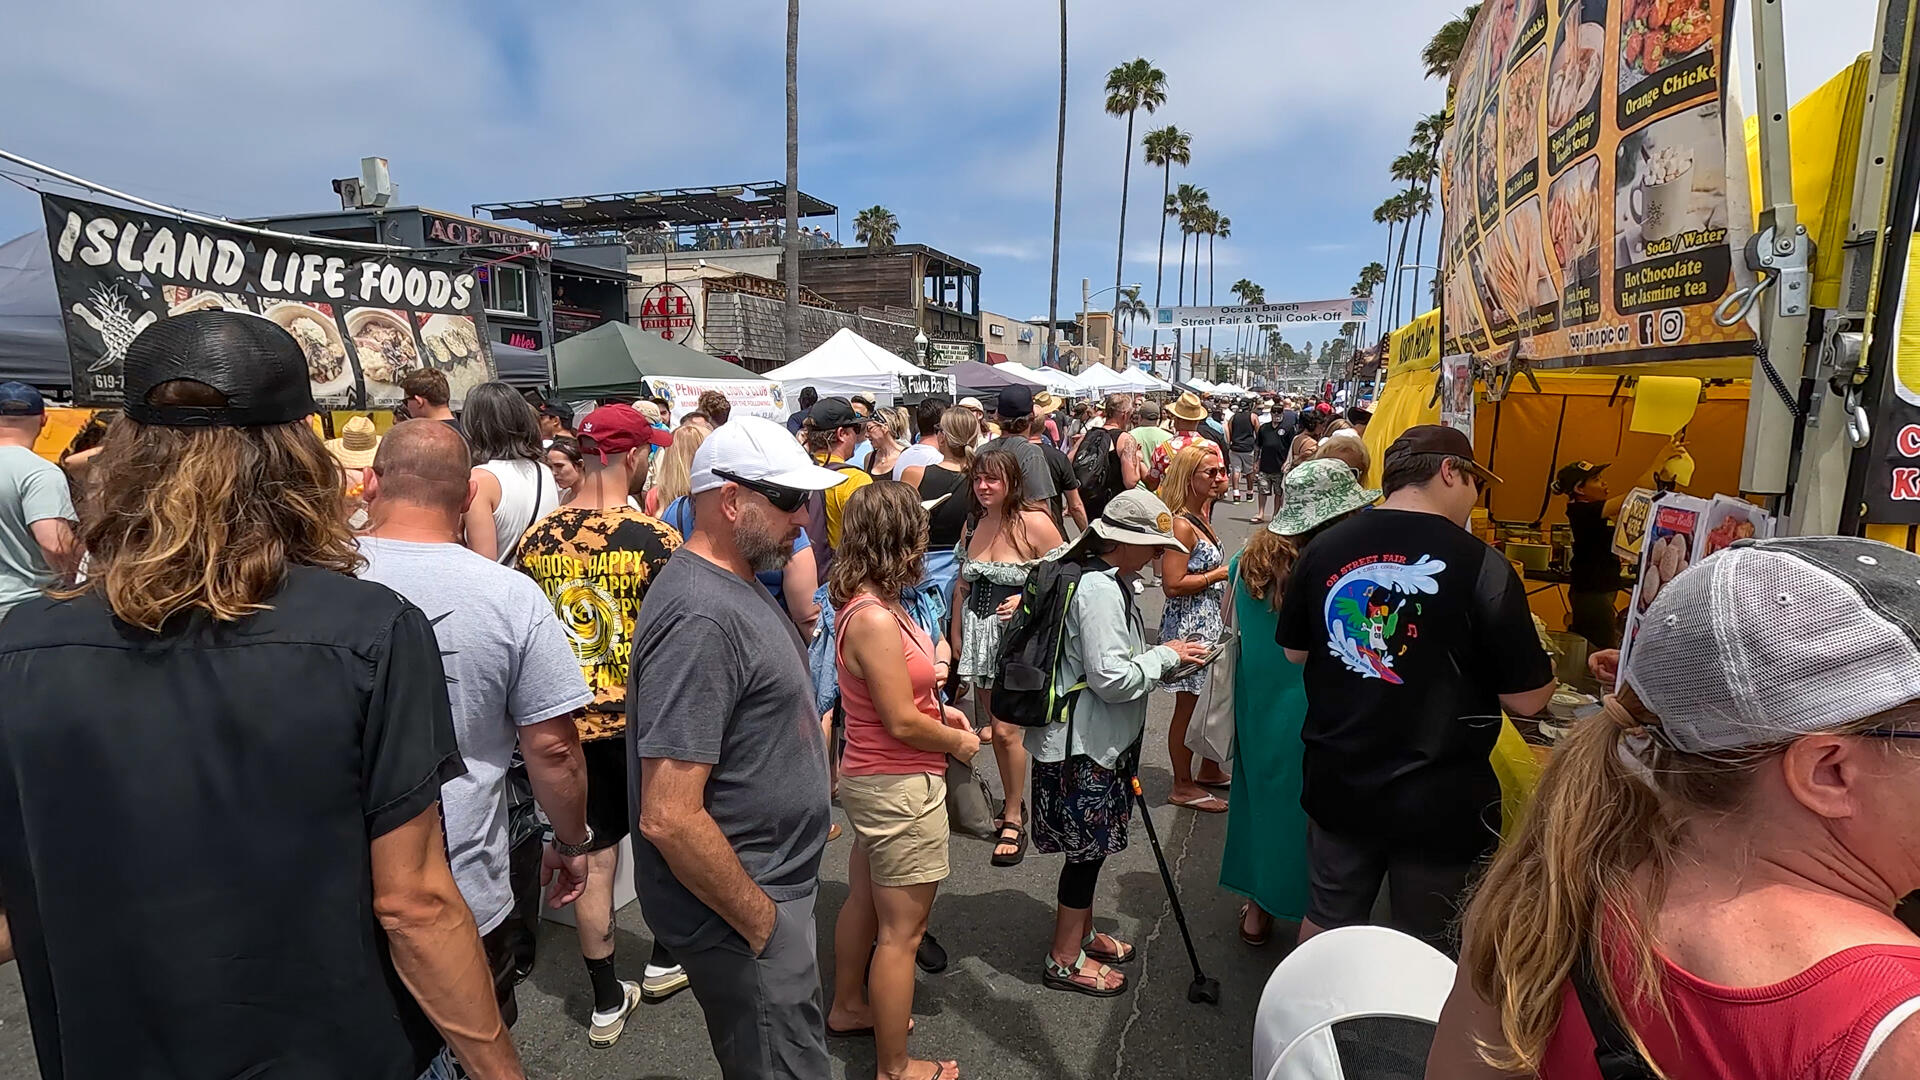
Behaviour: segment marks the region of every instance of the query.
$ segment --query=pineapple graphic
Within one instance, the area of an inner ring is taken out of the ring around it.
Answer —
[[[136,320],[127,299],[120,293],[118,284],[102,287],[96,286],[88,293],[93,308],[81,303],[72,304],[71,311],[99,334],[103,342],[103,355],[87,367],[88,373],[96,373],[120,364],[134,338],[159,318],[154,312],[142,312]]]

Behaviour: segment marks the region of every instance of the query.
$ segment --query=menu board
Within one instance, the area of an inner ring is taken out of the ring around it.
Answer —
[[[431,366],[447,375],[452,402],[458,409],[469,388],[497,377],[479,294],[472,268],[329,244],[325,239],[299,241],[225,228],[153,212],[48,195],[42,201],[70,359],[74,400],[85,406],[114,406],[120,404],[126,349],[140,332],[161,319],[212,308],[263,316],[286,330],[306,356],[312,394],[322,409],[394,408],[404,398],[398,382],[412,369]]]
[[[1487,0],[1474,23],[1454,88],[1452,121],[1441,145],[1443,351],[1504,360],[1512,352],[1548,368],[1751,355],[1754,337],[1748,326],[1719,327],[1711,311],[1733,286],[1726,142],[1724,61],[1733,0]]]

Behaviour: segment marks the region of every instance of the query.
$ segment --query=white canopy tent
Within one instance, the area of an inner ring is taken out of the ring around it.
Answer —
[[[1091,390],[1070,373],[1058,368],[1043,366],[1034,368],[1010,362],[996,366],[1005,369],[1016,369],[1015,373],[1023,377],[1046,386],[1048,390],[1057,395],[1071,397],[1085,397],[1095,392]]]
[[[1201,394],[1211,394],[1217,392],[1217,386],[1210,381],[1197,377],[1193,377],[1184,381],[1184,385]]]
[[[765,378],[780,383],[787,399],[795,400],[802,387],[813,386],[821,397],[869,394],[882,406],[892,405],[896,397],[904,394],[953,393],[953,379],[948,375],[925,371],[862,337],[844,326],[823,344],[794,361],[765,373]]]
[[[1232,396],[1242,396],[1248,393],[1245,389],[1231,382],[1215,384],[1213,392],[1218,394]]]
[[[1090,364],[1075,376],[1089,392],[1096,394],[1142,392],[1134,390],[1130,380],[1113,369],[1103,364]]]
[[[1131,382],[1137,388],[1135,392],[1147,393],[1169,391],[1172,385],[1145,369],[1133,365],[1120,375]]]

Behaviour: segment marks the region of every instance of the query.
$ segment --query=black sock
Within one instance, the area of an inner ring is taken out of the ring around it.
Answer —
[[[624,1001],[625,991],[617,977],[614,958],[611,954],[599,960],[583,958],[592,984],[595,1000],[595,1012],[612,1012],[619,1009]]]

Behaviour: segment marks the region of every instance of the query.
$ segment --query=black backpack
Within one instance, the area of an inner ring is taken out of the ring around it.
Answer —
[[[1085,431],[1072,457],[1072,468],[1079,485],[1079,490],[1088,518],[1096,518],[1103,512],[1106,505],[1122,488],[1122,472],[1117,449],[1117,432],[1102,425]]]
[[[814,553],[819,580],[824,582],[833,553],[829,538],[824,491],[816,491],[809,496],[808,507],[808,520],[805,530]],[[827,462],[824,467],[843,472],[861,472],[860,467],[843,462]]]
[[[1023,727],[1039,727],[1068,720],[1073,699],[1088,685],[1083,681],[1063,689],[1055,684],[1064,645],[1066,616],[1083,574],[1080,563],[1045,559],[1034,566],[1023,589],[1018,609],[1003,629],[993,697],[994,717]]]

